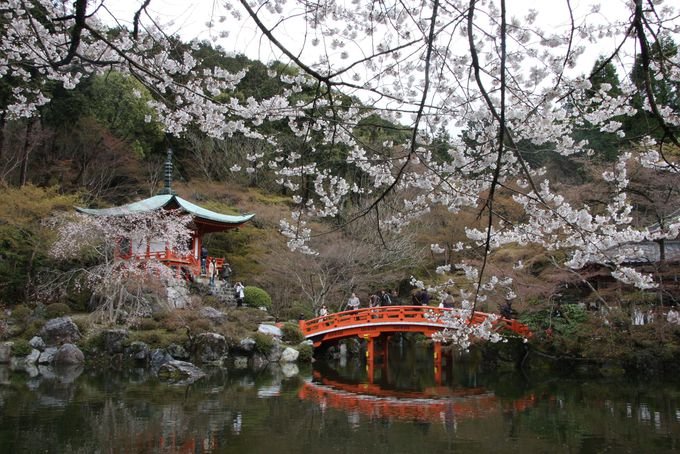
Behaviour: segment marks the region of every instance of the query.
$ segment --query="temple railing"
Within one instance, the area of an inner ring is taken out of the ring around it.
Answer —
[[[201,273],[201,260],[196,258],[191,254],[182,255],[178,254],[171,250],[162,250],[160,251],[148,251],[140,253],[118,254],[118,257],[125,260],[157,260],[172,268],[176,268],[179,272],[184,269],[190,272],[194,276],[199,276]],[[214,257],[218,271],[221,271],[225,262],[225,258]],[[208,263],[212,260],[213,256],[207,256]]]

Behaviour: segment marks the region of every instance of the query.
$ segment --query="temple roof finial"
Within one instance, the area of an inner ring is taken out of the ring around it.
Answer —
[[[169,195],[173,195],[176,193],[171,189],[172,181],[173,168],[172,159],[172,150],[169,148],[167,152],[167,157],[164,166],[164,187],[159,191],[159,195],[163,195],[167,194]]]

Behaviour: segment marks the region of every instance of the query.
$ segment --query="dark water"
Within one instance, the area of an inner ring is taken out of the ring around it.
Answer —
[[[5,453],[387,453],[626,453],[680,452],[680,384],[602,380],[571,380],[548,378],[529,380],[516,373],[481,373],[474,364],[449,361],[438,374],[427,349],[389,350],[388,367],[376,367],[370,384],[365,364],[358,360],[321,364],[299,371],[274,367],[258,372],[214,369],[207,378],[187,387],[163,384],[143,369],[126,371],[69,369],[57,371],[43,368],[37,377],[0,368],[0,452]]]

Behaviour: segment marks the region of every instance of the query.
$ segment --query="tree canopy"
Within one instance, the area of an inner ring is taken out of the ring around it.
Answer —
[[[194,129],[216,140],[240,136],[267,144],[262,150],[247,154],[247,164],[238,168],[251,174],[264,166],[276,174],[276,182],[293,196],[293,212],[280,226],[292,249],[315,254],[309,220],[327,218],[349,222],[373,212],[376,231],[396,230],[440,205],[454,214],[470,208],[484,218],[484,227],[466,229],[469,244],[485,252],[478,263],[446,264],[440,273],[462,269],[476,288],[469,305],[508,281],[485,271],[487,253],[506,244],[532,245],[568,251],[563,263],[576,269],[592,262],[615,266],[617,278],[646,289],[654,284],[650,278],[622,265],[624,259],[612,251],[625,242],[677,237],[680,224],[672,222],[653,232],[632,226],[628,170],[633,164],[676,176],[678,171],[680,58],[674,44],[680,23],[676,6],[641,0],[604,6],[597,2],[577,8],[571,1],[551,2],[551,7],[565,19],[560,26],[550,25],[539,12],[505,0],[479,0],[318,3],[298,1],[225,2],[223,11],[213,10],[212,27],[224,16],[250,21],[277,53],[278,62],[267,67],[257,63],[237,64],[199,42],[182,43],[181,37],[168,36],[161,20],[146,13],[150,3],[162,5],[160,0],[146,1],[127,17],[112,17],[106,1],[76,0],[72,3],[34,0],[6,2],[0,27],[0,72],[3,76],[1,116],[4,121],[40,117],[55,94],[53,86],[72,91],[86,81],[97,81],[114,71],[147,90],[135,109],[151,109],[166,134],[181,138]],[[545,174],[544,161],[527,162],[528,151],[547,150],[565,161],[582,166],[604,155],[615,164],[599,176],[611,191],[594,204],[575,197]],[[588,74],[587,50],[605,40],[612,45]],[[397,132],[364,127],[378,119],[397,126]],[[601,143],[583,130],[605,132],[608,143]],[[626,150],[610,140],[629,139]],[[515,207],[500,210],[499,198]],[[140,137],[130,126],[119,126]],[[291,38],[285,30],[297,30]]]

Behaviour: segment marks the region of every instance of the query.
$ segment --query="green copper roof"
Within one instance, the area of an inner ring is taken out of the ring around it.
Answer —
[[[185,200],[178,196],[170,194],[164,194],[155,196],[136,202],[117,207],[98,209],[89,209],[76,206],[76,210],[83,213],[96,216],[117,216],[140,213],[157,210],[171,204],[174,201],[181,209],[194,216],[205,220],[228,224],[241,224],[248,221],[254,217],[254,214],[240,215],[230,215],[218,213],[201,207]]]

